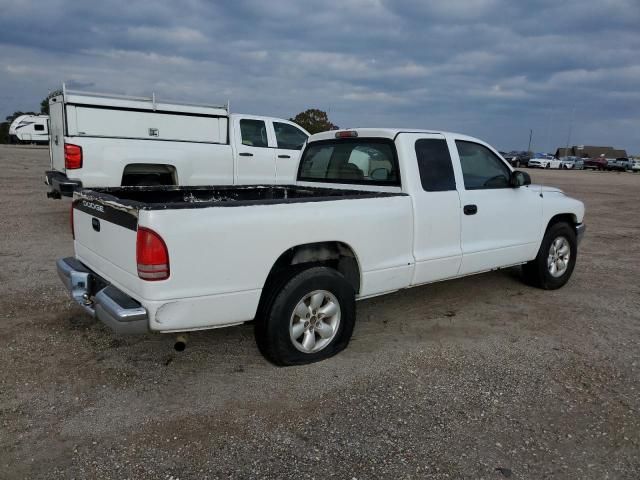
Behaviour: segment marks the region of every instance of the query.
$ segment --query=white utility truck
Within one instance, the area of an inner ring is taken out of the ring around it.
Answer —
[[[49,117],[46,115],[26,114],[17,117],[11,124],[8,132],[11,143],[34,143],[38,144],[42,143],[46,144],[49,140],[48,130],[48,121]]]
[[[235,325],[255,319],[256,340],[265,357],[279,365],[304,364],[332,356],[347,346],[355,323],[355,301],[423,284],[522,264],[525,281],[544,289],[556,289],[568,282],[575,265],[579,240],[585,232],[583,203],[550,186],[531,185],[528,173],[513,170],[492,147],[472,137],[444,132],[382,129],[359,129],[325,132],[311,136],[301,156],[295,184],[283,186],[135,187],[76,191],[72,207],[75,256],[58,260],[58,274],[75,300],[90,313],[119,333],[151,332],[181,332]]]
[[[46,172],[46,182],[51,188],[48,197],[71,196],[76,189],[85,188],[142,185],[185,185],[286,184],[294,183],[300,150],[309,135],[305,130],[288,120],[250,115],[230,114],[228,106],[211,106],[159,101],[154,95],[150,98],[129,97],[73,91],[63,87],[62,93],[50,99],[50,151],[51,169]]]

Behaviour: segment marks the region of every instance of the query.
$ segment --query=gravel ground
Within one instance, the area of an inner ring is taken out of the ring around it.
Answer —
[[[0,146],[0,335],[0,478],[156,478],[167,479],[237,478],[354,479],[385,478],[640,479],[640,215],[640,174],[529,170],[535,182],[558,186],[586,202],[588,228],[572,280],[563,289],[548,293],[522,285],[517,268],[414,289],[359,303],[355,333],[349,348],[335,358],[310,366],[279,369],[263,360],[254,344],[251,325],[192,334],[186,352],[174,353],[172,336],[118,337],[86,316],[69,300],[54,271],[54,260],[73,253],[68,223],[69,201],[46,200],[42,174],[48,163],[47,149]]]

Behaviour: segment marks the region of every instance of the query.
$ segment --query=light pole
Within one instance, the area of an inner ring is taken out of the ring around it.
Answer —
[[[531,146],[532,140],[533,131],[534,130],[530,129],[529,143],[528,147],[527,154],[530,154],[531,150]]]

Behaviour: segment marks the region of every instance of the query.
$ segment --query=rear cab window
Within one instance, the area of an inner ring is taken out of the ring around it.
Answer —
[[[436,192],[456,190],[456,185],[452,162],[446,140],[444,139],[429,138],[416,140],[415,147],[416,155],[421,182],[424,191],[431,192]]]
[[[392,140],[375,138],[355,138],[351,139],[324,140],[310,143],[304,151],[299,165],[298,180],[302,181],[332,183],[342,183],[387,186],[400,186],[400,179],[396,149]]]

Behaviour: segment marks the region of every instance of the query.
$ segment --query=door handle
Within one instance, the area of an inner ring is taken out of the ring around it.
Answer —
[[[282,158],[283,159],[287,158],[287,159],[292,157],[289,156],[291,155],[278,155],[278,158]]]
[[[466,205],[463,207],[463,211],[465,215],[474,215],[477,213],[478,209],[477,205],[471,204],[470,205]]]
[[[250,157],[254,156],[253,155],[252,153],[246,152],[243,152],[239,153],[239,156]]]

